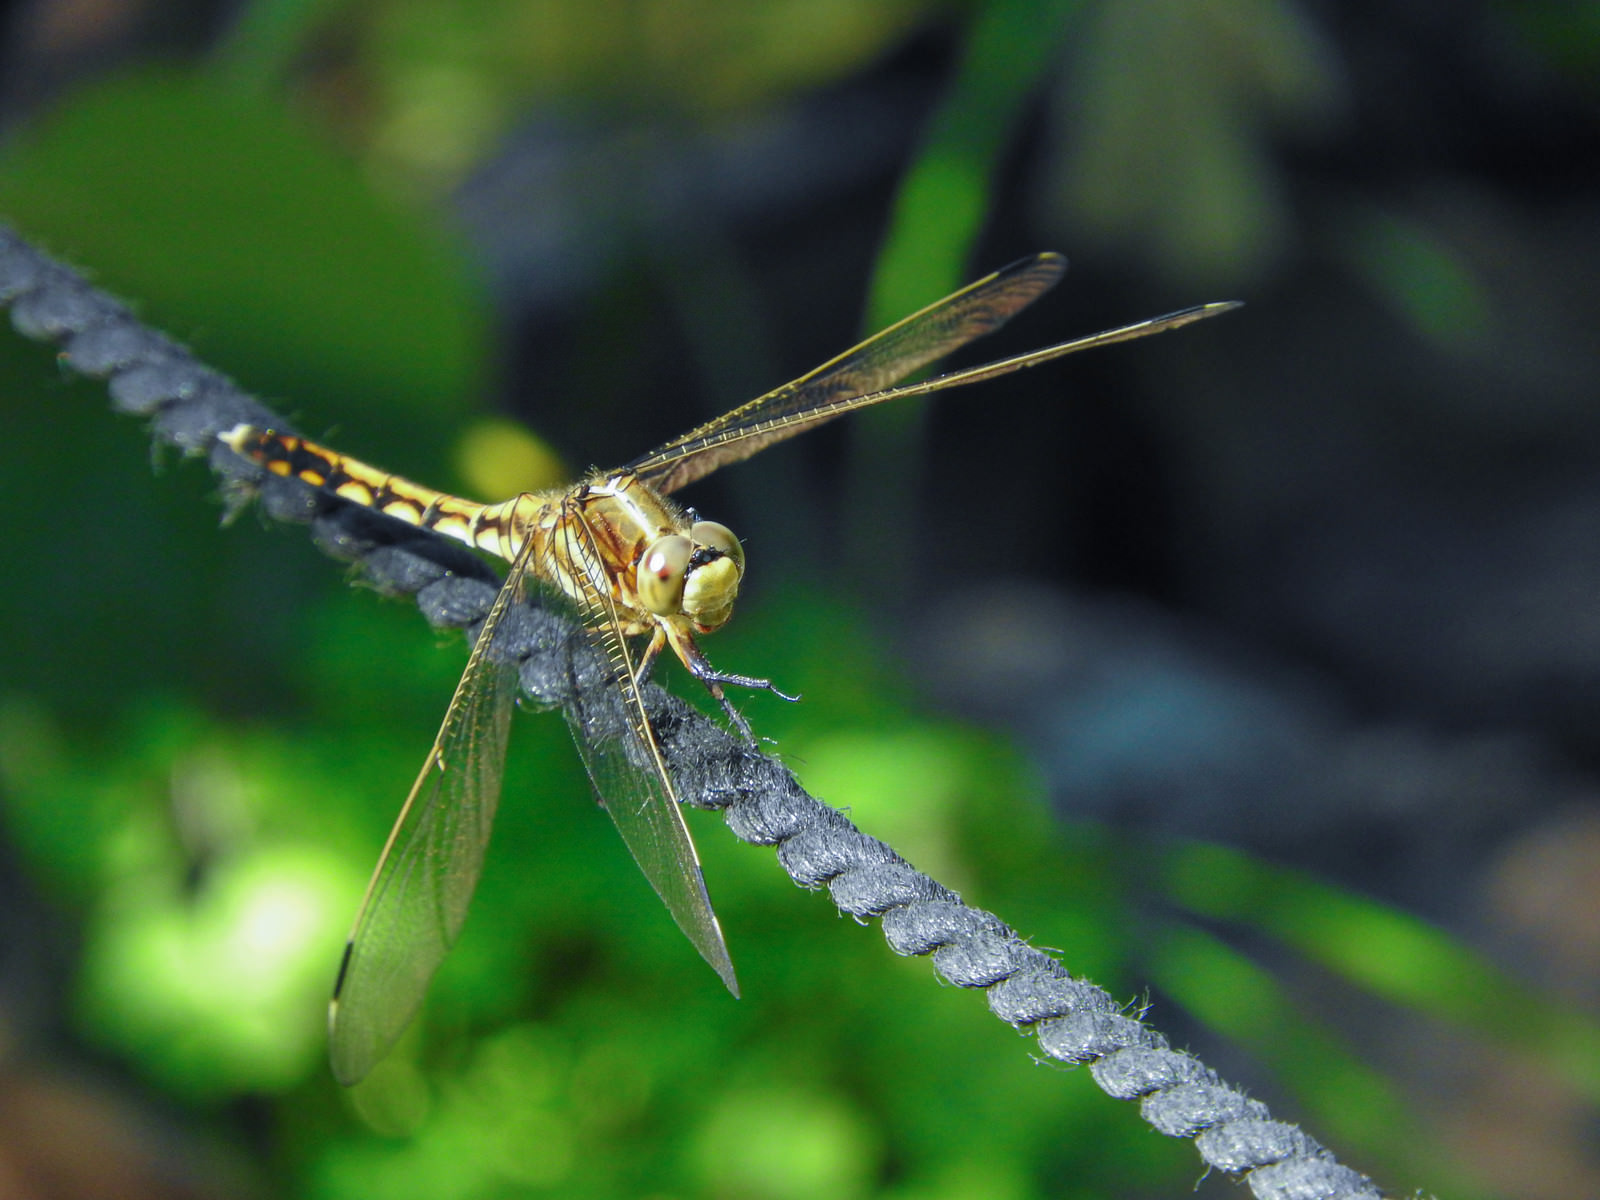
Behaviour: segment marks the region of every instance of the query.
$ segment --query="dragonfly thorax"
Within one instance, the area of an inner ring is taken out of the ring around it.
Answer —
[[[585,596],[610,591],[621,610],[617,614],[629,635],[657,631],[683,656],[692,652],[691,636],[720,628],[730,618],[744,569],[743,549],[732,531],[719,523],[701,520],[630,474],[595,477],[571,493],[554,514],[547,514],[542,534],[553,543],[549,576],[585,609]],[[571,522],[581,523],[584,532],[576,537]]]

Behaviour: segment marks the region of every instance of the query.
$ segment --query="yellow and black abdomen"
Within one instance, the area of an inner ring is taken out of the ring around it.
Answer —
[[[242,424],[220,435],[220,440],[237,453],[281,477],[294,478],[352,502],[422,528],[431,529],[488,552],[513,559],[523,540],[513,515],[520,499],[486,506],[425,487],[299,437]]]

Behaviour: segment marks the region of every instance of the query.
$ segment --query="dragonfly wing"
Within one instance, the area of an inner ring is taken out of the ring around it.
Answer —
[[[510,720],[517,688],[516,663],[499,660],[492,651],[492,639],[503,616],[520,600],[532,543],[519,554],[484,623],[431,750],[397,820],[371,880],[346,951],[330,1007],[330,1055],[334,1076],[346,1086],[359,1082],[391,1048],[419,1009],[433,975],[458,935],[478,881],[500,795]]]
[[[1054,285],[1066,270],[1066,259],[1047,253],[1020,260],[913,314],[811,372],[669,442],[629,465],[628,469],[662,493],[669,493],[729,463],[745,459],[772,443],[788,438],[853,409],[850,400],[880,393],[909,374],[1002,325]]]
[[[734,995],[739,995],[734,969],[705,885],[701,865],[645,709],[637,678],[637,663],[618,617],[596,540],[579,503],[569,500],[550,540],[550,553],[563,561],[550,564],[549,575],[563,574],[577,582],[580,615],[608,676],[599,686],[581,688],[565,709],[577,746],[601,803],[617,827],[633,858],[680,928]]]

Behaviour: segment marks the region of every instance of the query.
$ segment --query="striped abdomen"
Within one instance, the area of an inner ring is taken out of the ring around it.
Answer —
[[[515,558],[530,530],[554,511],[551,506],[561,493],[548,497],[525,495],[494,505],[482,505],[418,485],[398,475],[384,473],[361,462],[298,437],[241,424],[219,436],[221,441],[243,457],[275,474],[296,479],[413,525],[433,530],[510,561]]]

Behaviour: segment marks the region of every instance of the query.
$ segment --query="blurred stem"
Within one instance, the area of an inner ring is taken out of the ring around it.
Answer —
[[[1163,862],[1163,878],[1172,896],[1189,910],[1211,919],[1241,923],[1267,932],[1331,972],[1375,996],[1436,1021],[1448,1021],[1492,1043],[1530,1055],[1590,1101],[1600,1098],[1600,1024],[1510,977],[1458,939],[1398,910],[1321,883],[1298,872],[1275,868],[1226,847],[1193,842],[1171,852]]]
[[[1318,1125],[1336,1131],[1340,1139],[1380,1154],[1389,1171],[1405,1175],[1438,1169],[1416,1150],[1430,1134],[1392,1080],[1357,1057],[1338,1034],[1299,1013],[1277,976],[1205,931],[1173,923],[1163,928],[1151,941],[1144,961],[1153,983],[1214,1032],[1256,1054],[1275,1071]],[[1467,1170],[1448,1180],[1434,1180],[1441,1193],[1464,1198],[1486,1195]]]
[[[879,329],[953,290],[971,273],[970,254],[989,213],[994,174],[1041,77],[1054,60],[1079,0],[992,0],[976,12],[955,78],[929,124],[921,152],[901,185],[876,271],[867,310],[869,331]],[[919,399],[862,413],[853,423],[851,459],[846,483],[848,510],[858,517],[846,525],[846,560],[855,578],[867,592],[885,593],[907,578],[912,564],[912,516],[922,481],[924,404]]]

